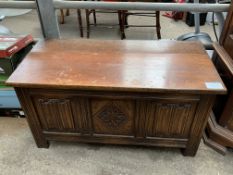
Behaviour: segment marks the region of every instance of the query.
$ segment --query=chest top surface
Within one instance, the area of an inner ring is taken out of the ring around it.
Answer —
[[[225,93],[226,90],[214,66],[200,43],[192,42],[166,41],[133,41],[91,40],[48,40],[44,41],[39,41],[33,49],[14,72],[8,80],[6,84],[18,87],[43,88],[78,89],[83,90],[107,90],[145,92],[177,92],[217,94]]]

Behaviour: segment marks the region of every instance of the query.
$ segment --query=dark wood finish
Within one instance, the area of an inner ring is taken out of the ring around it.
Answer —
[[[227,151],[227,148],[222,146],[222,145],[219,144],[210,139],[206,134],[206,132],[204,132],[203,135],[203,139],[204,143],[218,152],[223,155],[225,155]],[[208,119],[208,125],[210,121],[211,122],[212,120],[209,121]]]
[[[216,94],[225,94],[226,90],[219,76],[200,43],[168,41],[161,42],[147,41],[100,41],[84,40],[80,41],[72,40],[50,40],[39,42],[6,83],[14,86],[22,105],[38,147],[48,147],[47,141],[53,140],[107,143],[173,147],[182,148],[184,155],[194,156],[198,148],[202,134],[207,122],[208,116]],[[215,89],[207,88],[206,82],[220,83],[223,88]]]
[[[232,1],[227,15],[227,16],[221,36],[219,41],[220,45],[224,47],[229,55],[233,55],[232,46],[231,48],[232,44],[232,40],[233,28],[233,2]]]
[[[232,109],[233,101],[233,81],[232,83],[233,75],[233,62],[232,58],[226,51],[223,47],[216,43],[213,45],[217,55],[213,58],[213,61],[221,76],[228,90],[228,94],[224,96],[217,96],[215,104],[213,108],[213,112],[208,122],[205,139],[207,144],[214,148],[216,150],[225,155],[226,153],[226,148],[229,147],[233,148],[233,107]]]
[[[233,32],[233,0],[231,4],[220,39],[219,44],[216,43],[214,44],[215,54],[213,58],[213,61],[220,75],[227,87],[228,91],[227,95],[223,96],[217,96],[214,107],[213,108],[213,112],[208,122],[205,139],[206,143],[216,150],[223,154],[226,154],[227,147],[233,148],[233,107],[232,109],[233,103],[233,48],[233,36],[232,38]]]

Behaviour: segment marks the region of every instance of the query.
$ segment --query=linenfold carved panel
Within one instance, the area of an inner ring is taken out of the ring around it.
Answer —
[[[61,130],[61,131],[66,129],[71,130],[75,130],[75,126],[72,112],[71,103],[69,99],[46,99],[38,98],[40,99],[35,99],[35,104],[37,107],[40,120],[41,124],[43,129],[48,130]]]
[[[196,104],[188,103],[183,103],[185,104],[179,103],[159,103],[153,102],[148,104],[147,117],[147,127],[146,135],[152,137],[171,137],[188,138],[189,130],[190,130],[192,121],[194,117],[195,113]]]
[[[151,100],[139,100],[141,101],[134,100],[91,98],[76,97],[71,99],[62,96],[58,98],[40,98],[34,97],[34,103],[36,107],[39,119],[44,130],[49,130],[62,131],[67,130],[81,133],[82,134],[97,134],[134,136],[139,138],[154,137],[164,137],[188,138],[191,126],[195,113],[197,102],[190,101],[182,102],[170,102],[168,99],[164,100]]]

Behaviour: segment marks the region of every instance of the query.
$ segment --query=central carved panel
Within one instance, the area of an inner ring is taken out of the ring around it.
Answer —
[[[91,115],[93,119],[93,123],[94,133],[99,134],[121,135],[128,135],[132,136],[133,132],[134,116],[134,112],[135,106],[134,101],[130,100],[119,100],[97,99],[92,99],[91,102]]]
[[[116,106],[112,103],[110,104],[109,104],[103,108],[101,112],[99,113],[98,118],[100,118],[108,127],[112,127],[116,128],[120,126],[122,124],[127,120],[127,116]]]

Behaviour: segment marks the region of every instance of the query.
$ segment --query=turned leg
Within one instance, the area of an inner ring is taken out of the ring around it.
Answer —
[[[79,9],[77,9],[77,13],[79,26],[80,33],[80,37],[83,37],[83,28],[82,21],[81,10]]]
[[[85,10],[86,14],[86,20],[87,34],[87,38],[91,37],[90,36],[90,23],[89,16],[90,14],[88,9]]]
[[[161,35],[160,30],[161,30],[160,21],[160,11],[156,11],[155,13],[156,17],[156,26],[157,38],[160,39],[161,39]]]
[[[64,16],[64,10],[62,9],[60,9],[60,24],[64,24],[65,21]]]

